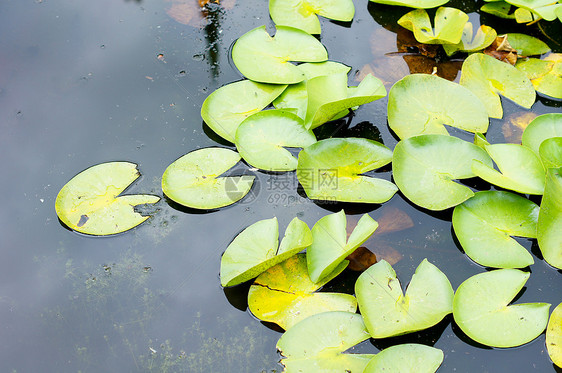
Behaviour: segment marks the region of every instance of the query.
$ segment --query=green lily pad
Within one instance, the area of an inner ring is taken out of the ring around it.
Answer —
[[[555,365],[562,368],[562,303],[556,307],[552,313],[547,327],[546,336],[546,344],[548,353],[551,359]]]
[[[412,373],[416,372],[423,373],[435,373],[443,361],[444,355],[442,350],[424,345],[418,344],[402,344],[389,347],[376,355],[368,364],[363,373],[379,373],[383,372],[402,373]]]
[[[448,314],[452,312],[452,305],[454,293],[451,285],[445,274],[432,264],[424,259],[417,268],[404,295],[400,283],[392,266],[384,260],[373,265],[360,275],[355,285],[355,291],[360,310],[367,328],[373,338],[383,338],[401,335],[428,328],[438,323]]]
[[[418,42],[426,44],[458,44],[461,40],[465,24],[469,18],[467,14],[456,8],[444,7],[438,7],[433,25],[426,10],[422,9],[417,9],[410,12],[401,17],[398,21],[399,25],[413,32],[415,37]]]
[[[531,81],[536,91],[557,99],[562,99],[562,54],[553,53],[541,60],[534,58],[530,58],[526,60],[519,60],[516,65],[516,67],[525,74]]]
[[[415,8],[421,8],[428,9],[437,7],[442,5],[448,2],[450,0],[369,0],[372,2],[380,4],[400,6]]]
[[[324,312],[337,311],[355,312],[357,308],[357,300],[353,295],[338,293],[315,292],[344,270],[347,264],[343,262],[331,273],[318,283],[313,283],[308,274],[306,254],[298,254],[260,274],[249,290],[248,299],[249,310],[260,320],[275,323],[287,330],[299,322],[310,316]]]
[[[562,137],[554,137],[546,140],[542,142],[539,151],[540,157],[545,169],[552,168],[557,168],[562,167]]]
[[[473,26],[471,22],[467,22],[464,27],[461,40],[458,44],[444,44],[443,47],[447,55],[450,56],[457,52],[475,52],[484,49],[493,43],[497,36],[497,32],[492,28],[482,24],[478,29],[475,36],[473,33]]]
[[[388,122],[391,129],[402,139],[422,134],[448,134],[445,125],[456,127],[471,132],[486,132],[489,124],[487,112],[483,104],[471,91],[460,85],[434,75],[422,74],[413,74],[405,77],[398,81],[390,90],[388,104]]]
[[[305,128],[302,119],[295,114],[284,110],[267,110],[252,115],[242,122],[237,131],[235,144],[242,157],[253,167],[269,171],[291,171],[296,169],[298,161],[285,147],[303,147],[308,146],[316,142],[316,138],[313,132]]]
[[[538,156],[540,155],[539,150],[543,141],[549,138],[556,137],[562,137],[562,113],[551,113],[547,114],[544,114],[537,117],[532,121],[529,124],[525,129],[522,135],[522,145],[523,145],[529,148]]]
[[[505,0],[509,3],[520,8],[525,9],[531,12],[548,21],[554,21],[557,17],[556,13],[559,8],[562,7],[562,4],[558,4],[558,2],[553,0]]]
[[[484,134],[480,133],[476,133],[474,137],[474,144],[483,149],[484,150],[485,150],[485,146],[490,145],[490,144],[487,140]]]
[[[344,352],[362,341],[367,340],[370,336],[365,327],[361,315],[353,313],[333,311],[319,314],[309,317],[294,326],[283,334],[277,344],[277,348],[284,357],[281,361],[285,368],[285,373],[307,372],[338,373],[349,372],[363,372],[364,368],[375,355],[369,354],[349,354]]]
[[[276,36],[272,37],[267,33],[265,26],[261,26],[250,31],[239,38],[232,48],[232,54],[233,62],[241,73],[249,79],[263,83],[286,84],[298,83],[305,79],[305,74],[296,66],[288,61],[311,62],[321,62],[327,60],[328,56],[325,48],[316,38],[301,30],[285,26],[277,26]]]
[[[484,4],[480,9],[481,11],[487,13],[494,15],[501,18],[508,19],[515,19],[515,13],[510,13],[512,5],[504,1],[494,1]]]
[[[375,141],[361,138],[331,138],[323,140],[303,149],[299,155],[297,171],[297,176],[307,195],[310,199],[350,202],[375,203],[382,203],[390,199],[397,190],[396,186],[387,180],[361,175],[367,172],[383,166],[390,162],[392,155],[392,151],[383,145]]]
[[[167,197],[184,206],[197,209],[214,209],[230,205],[243,198],[250,190],[254,181],[255,177],[250,175],[223,177],[219,176],[227,171],[240,161],[241,157],[238,153],[228,149],[211,147],[193,151],[181,157],[168,166],[162,177],[162,188]]]
[[[509,44],[512,48],[516,49],[518,55],[523,57],[548,53],[550,49],[548,45],[539,39],[525,34],[517,33],[507,33],[507,40]]]
[[[534,263],[533,258],[528,251],[510,236],[536,238],[536,231],[539,208],[536,204],[523,197],[508,192],[498,191],[483,191],[477,193],[465,202],[455,207],[452,219],[453,228],[458,239],[466,254],[477,263],[487,267],[506,268],[519,268],[526,267]]]
[[[342,209],[340,212],[327,215],[317,221],[311,231],[312,232],[313,242],[307,250],[307,261],[310,279],[314,282],[320,282],[333,271],[350,254],[371,236],[378,226],[378,223],[367,214],[363,215],[358,222],[351,235],[347,239],[346,226],[346,215]]]
[[[464,179],[476,176],[471,169],[472,160],[475,159],[491,166],[492,161],[484,150],[475,145],[455,137],[443,135],[419,135],[402,140],[396,145],[393,156],[393,177],[397,186],[408,199],[419,206],[432,210],[443,210],[458,205],[475,194],[469,188],[452,180],[456,179]]]
[[[511,190],[526,194],[541,195],[544,190],[544,184],[545,170],[540,160],[530,148],[516,144],[504,143],[506,144],[494,144],[485,146],[485,149],[496,164],[500,171],[495,170],[491,165],[482,162],[478,160],[473,160],[472,166],[472,170],[476,175],[492,184]]]
[[[508,305],[524,286],[531,274],[515,269],[500,269],[489,272],[478,274],[464,281],[457,289],[453,302],[453,313],[455,321],[464,333],[477,342],[494,347],[515,347],[531,341],[541,334],[545,329],[547,324],[550,304],[546,303],[531,303]]]
[[[306,248],[312,243],[312,236],[307,225],[297,218],[292,219],[286,230],[284,238],[278,248],[278,226],[277,217],[270,219],[261,220],[251,225],[238,234],[225,251],[221,259],[220,273],[221,285],[225,287],[237,285],[256,277],[268,269],[285,260]]]
[[[549,168],[547,172],[545,192],[541,202],[537,227],[537,235],[539,247],[546,262],[559,269],[562,269],[562,224],[559,223],[562,221],[562,168]]]
[[[150,216],[143,216],[133,210],[136,205],[157,203],[161,198],[151,195],[121,195],[140,175],[136,164],[128,162],[109,162],[93,166],[79,173],[63,186],[57,196],[55,203],[55,210],[60,220],[72,230],[89,235],[110,235],[120,233],[133,228],[147,220]]]
[[[317,15],[327,18],[339,21],[351,21],[355,13],[354,5],[352,0],[323,1],[321,0],[309,0],[305,1],[299,0],[270,0],[269,5],[269,10],[271,17],[276,25],[290,26],[304,31],[311,34],[321,34],[321,27]]]
[[[282,93],[287,86],[285,85],[274,85],[258,83],[248,80],[245,80],[228,84],[216,90],[207,97],[202,105],[201,116],[208,126],[216,133],[223,138],[234,143],[236,131],[241,122],[251,115],[260,111],[266,107],[277,97]]]
[[[541,19],[541,17],[527,9],[521,8],[516,8],[514,12],[515,19],[517,23],[531,23],[537,21]]]
[[[460,84],[471,90],[483,102],[487,109],[489,116],[493,118],[502,118],[503,114],[503,110],[499,94],[526,108],[530,108],[535,101],[536,97],[533,86],[526,75],[511,65],[500,61],[490,56],[480,53],[476,53],[469,56],[464,62],[462,66],[461,73]]]

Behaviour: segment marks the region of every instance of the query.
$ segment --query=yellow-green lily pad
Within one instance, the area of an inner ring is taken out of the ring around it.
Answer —
[[[444,44],[443,47],[447,55],[450,56],[457,52],[473,52],[481,50],[487,47],[493,43],[497,36],[497,32],[492,28],[482,24],[478,29],[475,36],[474,34],[472,22],[467,22],[464,27],[461,40],[458,44]]]
[[[428,9],[437,7],[442,5],[448,2],[450,0],[369,0],[372,2],[379,4],[392,5],[397,6],[401,6],[415,8],[421,8]]]
[[[417,9],[410,12],[401,17],[398,21],[399,25],[413,32],[415,37],[418,42],[426,44],[458,44],[461,40],[465,24],[469,18],[467,14],[456,8],[444,7],[438,7],[433,26],[426,9]]]
[[[557,99],[562,99],[562,54],[557,53],[553,53],[541,60],[533,58],[525,60],[519,60],[516,65],[518,69],[526,74],[531,81],[536,91]]]
[[[537,235],[539,247],[546,262],[559,269],[562,269],[562,174],[562,168],[549,168],[547,172],[545,190],[540,207],[537,228]]]
[[[442,350],[429,346],[418,344],[402,344],[389,347],[378,353],[368,364],[363,373],[382,373],[386,372],[399,373],[435,373],[443,361],[444,355]]]
[[[507,41],[512,48],[516,50],[518,55],[523,57],[537,55],[548,53],[550,49],[548,45],[539,39],[526,34],[516,33],[507,33]]]
[[[546,140],[542,142],[539,149],[539,153],[540,157],[545,169],[552,168],[557,168],[562,167],[562,137],[555,137]]]
[[[562,113],[547,113],[534,118],[525,129],[522,135],[522,145],[523,145],[529,148],[538,156],[540,155],[539,149],[544,140],[555,137],[562,137]]]
[[[552,313],[547,327],[546,336],[546,345],[548,353],[550,357],[554,364],[561,368],[562,368],[562,303],[556,307]]]

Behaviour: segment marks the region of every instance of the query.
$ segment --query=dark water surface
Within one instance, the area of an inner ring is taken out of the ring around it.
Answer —
[[[223,291],[218,276],[221,253],[239,231],[258,220],[278,216],[281,230],[296,215],[311,226],[321,217],[342,205],[317,205],[297,191],[294,173],[276,176],[258,173],[258,184],[244,201],[214,213],[196,214],[161,201],[154,219],[129,232],[109,238],[92,238],[70,232],[59,223],[53,205],[59,189],[76,173],[101,162],[124,160],[138,163],[143,177],[128,191],[161,194],[160,177],[167,166],[181,155],[198,148],[217,145],[202,124],[200,108],[207,95],[220,86],[241,78],[228,58],[228,50],[237,37],[262,23],[273,29],[265,0],[238,0],[231,10],[211,9],[209,26],[199,27],[196,14],[190,26],[178,22],[169,15],[187,17],[190,0],[96,0],[3,0],[0,4],[0,138],[2,211],[0,215],[0,372],[281,372],[275,345],[281,334],[258,321],[246,311],[247,286]],[[451,234],[450,211],[432,215],[413,206],[398,194],[382,206],[344,206],[349,214],[369,212],[377,221],[391,208],[403,210],[414,222],[414,227],[382,236],[379,240],[403,257],[394,267],[404,284],[424,257],[446,273],[455,289],[467,278],[485,270],[463,255]],[[352,79],[367,64],[389,86],[410,71],[405,61],[418,58],[388,53],[396,52],[396,20],[408,10],[374,5],[366,0],[355,0],[356,15],[352,24],[323,21],[322,40],[332,59],[352,66]],[[492,349],[477,345],[464,336],[449,316],[440,324],[428,330],[399,338],[363,342],[355,351],[375,353],[380,348],[406,341],[427,343],[443,350],[446,356],[440,372],[557,372],[547,356],[544,334],[525,346],[509,349]],[[353,117],[322,127],[318,135],[362,136],[380,139],[392,149],[397,141],[386,125],[386,98],[361,107]],[[529,282],[517,302],[549,301],[554,306],[562,301],[562,274],[543,262],[534,241],[520,240],[536,256]],[[503,142],[508,118],[525,111],[504,99],[505,120],[492,120],[488,137],[493,142]],[[536,113],[560,111],[559,104],[542,98],[531,109]],[[349,271],[332,288],[351,291],[357,274]],[[487,16],[486,23],[503,32],[513,24]],[[470,1],[454,3],[466,12],[473,12],[480,6]],[[446,65],[454,79],[455,62]],[[471,21],[479,23],[479,14],[471,13]],[[389,171],[380,175],[389,179]]]

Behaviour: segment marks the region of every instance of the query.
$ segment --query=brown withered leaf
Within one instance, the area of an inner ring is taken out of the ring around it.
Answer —
[[[369,251],[373,252],[377,259],[379,261],[384,259],[386,261],[390,264],[393,265],[400,261],[404,256],[391,246],[383,242],[377,241]]]
[[[394,33],[390,31],[383,28],[377,28],[371,35],[369,40],[372,54],[375,58],[379,58],[379,57],[388,53],[397,52],[396,45],[394,41]]]
[[[418,73],[433,74],[445,79],[452,81],[455,80],[462,66],[462,61],[448,61],[438,62],[431,58],[421,55],[403,55],[402,57],[408,66],[411,74]]]
[[[513,113],[506,118],[502,126],[502,132],[504,136],[505,141],[511,143],[519,144],[521,141],[522,134],[525,129],[532,120],[536,118],[537,114],[530,112],[524,111]]]
[[[511,47],[507,39],[507,33],[506,35],[498,36],[494,42],[489,46],[483,50],[483,53],[493,57],[503,62],[509,63],[514,66],[517,61],[517,51]]]
[[[409,75],[409,70],[407,65],[400,55],[395,54],[381,57],[368,64],[364,65],[356,74],[354,78],[358,83],[369,73],[380,79],[388,90],[392,85],[405,76]]]
[[[382,211],[382,216],[376,219],[379,225],[377,229],[374,234],[377,235],[381,235],[387,233],[395,232],[407,229],[413,227],[414,223],[408,214],[401,210],[397,208],[393,207],[385,207]]]
[[[365,247],[362,246],[358,248],[353,252],[345,258],[349,260],[349,264],[347,268],[356,271],[363,271],[371,266],[377,262],[377,258],[375,254]]]
[[[235,4],[235,0],[164,0],[167,2],[172,4],[166,9],[166,13],[173,19],[179,23],[195,27],[202,27],[206,24],[208,12],[205,6],[207,3],[212,2],[218,4],[225,9],[232,9]]]
[[[440,47],[440,45],[436,44],[424,44],[419,42],[415,39],[414,34],[410,31],[404,28],[400,28],[397,33],[397,37],[396,44],[398,52],[407,53],[417,52],[421,55],[431,58],[435,58],[436,57]]]

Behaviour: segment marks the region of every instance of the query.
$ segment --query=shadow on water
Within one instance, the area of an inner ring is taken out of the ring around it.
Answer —
[[[236,286],[228,287],[223,288],[224,294],[230,304],[237,309],[244,312],[248,309],[248,294],[251,284],[252,286],[252,281],[248,281],[244,283]]]
[[[473,340],[463,332],[460,328],[455,322],[453,319],[451,324],[453,333],[462,341],[467,344],[473,347],[475,347],[481,349],[491,350],[494,348],[479,343]]]

